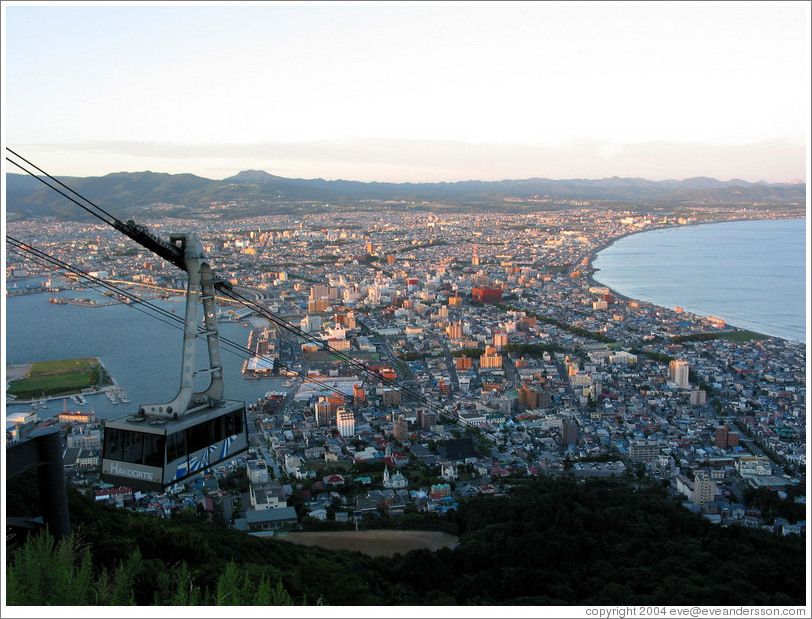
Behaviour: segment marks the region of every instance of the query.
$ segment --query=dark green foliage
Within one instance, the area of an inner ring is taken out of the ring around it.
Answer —
[[[741,603],[744,596],[754,604],[777,604],[785,597],[803,603],[805,562],[802,541],[782,538],[757,530],[719,527],[693,515],[666,497],[663,490],[654,486],[636,489],[622,480],[585,482],[544,480],[524,486],[510,497],[479,497],[460,505],[459,517],[463,538],[453,554],[453,569],[459,580],[445,592],[461,603],[470,603],[472,595],[510,605],[512,598],[543,597],[565,604],[599,604],[642,603],[675,604]],[[770,578],[764,579],[764,570],[770,571]]]
[[[662,486],[618,479],[587,481],[542,479],[521,481],[507,496],[479,497],[461,502],[452,522],[461,534],[456,549],[414,551],[391,558],[374,559],[358,553],[328,551],[245,534],[200,522],[192,514],[166,520],[105,507],[69,489],[73,537],[68,544],[56,544],[45,535],[36,536],[7,557],[8,604],[111,605],[253,605],[318,604],[345,606],[388,605],[584,605],[644,604],[685,605],[803,605],[805,597],[805,540],[797,536],[782,537],[760,530],[713,525],[687,511],[667,496]],[[412,524],[421,526],[414,514]]]
[[[41,507],[37,474],[37,470],[31,470],[14,477],[5,477],[5,501],[6,513],[8,517],[35,517],[41,515]]]
[[[219,481],[219,487],[223,490],[234,493],[239,494],[245,493],[249,491],[249,480],[244,470],[238,468],[227,474],[224,478]]]
[[[221,215],[233,218],[246,218],[271,212],[298,213],[328,212],[333,208],[369,207],[369,200],[394,201],[376,204],[376,208],[392,211],[415,210],[414,205],[396,203],[421,201],[420,210],[432,212],[487,211],[518,212],[556,210],[565,205],[524,202],[529,195],[546,194],[561,202],[572,200],[600,200],[605,208],[612,208],[613,201],[621,201],[620,210],[656,210],[681,208],[686,200],[710,201],[718,205],[763,202],[793,203],[804,200],[806,184],[756,184],[733,180],[713,187],[703,185],[675,187],[671,181],[654,181],[626,179],[620,184],[613,181],[587,179],[571,180],[534,179],[441,183],[368,183],[341,180],[305,179],[289,179],[257,171],[244,171],[231,178],[212,180],[188,174],[171,174],[147,172],[120,172],[98,177],[60,177],[61,181],[96,203],[114,204],[127,208],[136,216],[145,205],[165,204],[165,215],[186,218],[201,213],[210,214],[209,207],[212,203],[233,202]],[[50,190],[23,174],[8,173],[5,177],[8,214],[15,218],[21,215],[53,215],[79,219],[82,212]],[[713,218],[704,211],[691,210],[688,217]],[[643,200],[647,203],[645,209],[627,203]],[[521,203],[503,201],[508,196],[521,199]]]
[[[769,339],[770,336],[747,330],[742,330],[738,329],[733,331],[707,332],[680,336],[672,336],[669,340],[673,343],[682,343],[694,341],[709,341],[719,339],[727,340],[737,342],[743,342],[747,341]]]
[[[524,344],[509,344],[503,348],[505,352],[519,354],[523,356],[528,356],[538,358],[542,358],[545,353],[563,352],[567,350],[563,347],[555,344]]]
[[[798,522],[806,519],[806,510],[804,504],[797,503],[791,498],[784,499],[780,498],[776,492],[763,488],[755,489],[748,486],[743,490],[742,497],[746,505],[750,506],[754,506],[761,510],[763,516],[768,524],[772,523],[774,518],[784,518],[791,522]]]
[[[451,352],[452,357],[467,357],[471,358],[478,359],[485,353],[485,350],[477,348],[478,349],[469,349],[455,350]]]
[[[675,357],[666,354],[653,351],[644,351],[639,348],[633,348],[630,352],[638,356],[644,356],[659,362],[664,363],[669,363],[675,359]]]
[[[583,328],[574,326],[562,321],[538,314],[537,312],[526,310],[507,304],[497,304],[497,307],[506,311],[523,311],[528,316],[534,318],[543,323],[553,325],[577,335],[587,338],[606,343],[615,343],[615,339],[600,333],[593,332]]]
[[[76,540],[57,544],[51,536],[44,534],[33,536],[15,552],[7,570],[6,581],[7,605],[86,605],[94,602],[93,575],[89,554]],[[100,581],[104,581],[104,592],[111,597],[124,598],[122,592],[115,590],[105,575]]]
[[[121,562],[112,572],[103,568],[95,578],[88,550],[77,537],[57,543],[50,535],[44,533],[34,537],[25,545],[11,554],[7,576],[7,600],[9,605],[43,606],[58,605],[88,605],[111,606],[134,605],[145,575],[153,575],[156,581],[153,598],[153,605],[183,606],[206,605],[293,605],[294,601],[284,588],[280,578],[275,587],[271,585],[272,572],[253,574],[256,570],[240,569],[234,561],[227,564],[213,589],[201,592],[185,562],[170,569],[150,561],[143,561],[139,551],[134,551],[126,562]]]

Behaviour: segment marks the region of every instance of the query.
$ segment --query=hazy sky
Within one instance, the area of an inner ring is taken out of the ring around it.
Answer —
[[[452,181],[469,179],[641,177],[659,179],[699,176],[775,181],[806,179],[810,110],[810,2],[642,3],[362,3],[354,5],[287,3],[208,6],[43,4],[4,2],[3,139],[5,144],[54,174],[87,176],[119,171],[189,172],[209,178],[224,178],[247,168],[290,177],[390,181]]]

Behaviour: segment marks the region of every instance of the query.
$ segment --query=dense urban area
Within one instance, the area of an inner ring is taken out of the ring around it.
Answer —
[[[592,279],[595,252],[622,236],[658,228],[726,220],[798,217],[804,213],[787,207],[699,205],[673,212],[654,213],[582,202],[529,212],[463,213],[395,208],[386,202],[362,204],[354,210],[233,220],[219,216],[229,204],[212,204],[209,218],[174,220],[156,204],[139,221],[161,237],[194,226],[218,274],[270,312],[312,336],[306,341],[264,317],[221,299],[219,319],[251,325],[242,380],[281,383],[258,402],[248,402],[249,452],[168,493],[146,493],[102,483],[100,476],[101,425],[75,397],[67,414],[43,419],[36,409],[7,418],[7,441],[17,440],[32,427],[59,423],[65,430],[65,467],[71,483],[100,501],[165,517],[183,509],[217,518],[242,531],[282,533],[336,522],[351,527],[408,514],[446,514],[467,497],[502,493],[518,479],[537,476],[656,478],[689,509],[718,524],[766,528],[778,535],[805,534],[806,352],[803,344],[744,331],[715,318],[625,298]],[[146,299],[184,290],[185,274],[106,226],[46,219],[7,222],[7,234]],[[23,252],[7,252],[6,281],[40,278],[43,284],[23,292],[46,294],[55,275]],[[75,288],[80,300],[82,283],[69,280],[61,288]]]

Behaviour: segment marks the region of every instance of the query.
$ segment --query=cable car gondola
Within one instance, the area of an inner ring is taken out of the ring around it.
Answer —
[[[105,482],[147,491],[162,491],[176,484],[186,481],[218,464],[229,460],[247,449],[247,434],[244,403],[228,400],[217,407],[207,407],[174,419],[151,419],[145,415],[135,415],[111,421],[105,425],[102,476]]]
[[[187,271],[188,276],[180,390],[171,402],[142,405],[136,414],[105,423],[102,465],[102,479],[108,483],[128,486],[138,490],[164,490],[206,471],[216,464],[226,461],[247,450],[248,440],[245,406],[243,402],[223,399],[223,379],[213,275],[196,234],[170,235],[171,244],[162,243],[162,249],[173,263]],[[206,336],[208,347],[210,384],[203,392],[193,392],[194,365],[196,342],[199,335]],[[201,303],[204,309],[203,330],[198,330],[198,310]]]

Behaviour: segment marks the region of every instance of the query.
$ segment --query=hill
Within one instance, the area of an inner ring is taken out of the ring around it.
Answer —
[[[166,604],[177,594],[177,582],[191,583],[202,601],[217,600],[226,583],[243,591],[240,598],[251,600],[257,583],[279,584],[294,601],[348,606],[477,605],[604,605],[627,604],[666,605],[803,605],[805,601],[805,539],[737,526],[726,528],[711,524],[670,499],[663,488],[653,483],[620,479],[586,481],[543,479],[517,479],[507,496],[483,496],[461,502],[459,511],[450,513],[461,535],[456,549],[418,550],[388,558],[299,546],[277,539],[258,538],[200,520],[193,508],[168,520],[102,506],[69,487],[70,511],[75,540],[92,554],[92,572],[110,574],[126,568],[130,592],[123,597],[141,605]],[[36,603],[64,604],[64,600],[36,596],[54,596],[53,590],[29,583],[49,573],[47,557],[37,562],[31,552],[9,554],[8,599]],[[17,515],[31,503],[31,482],[19,477],[7,484],[7,513]]]
[[[676,205],[691,202],[750,203],[754,202],[803,203],[806,189],[804,183],[751,183],[740,180],[721,181],[703,177],[680,180],[653,181],[637,178],[623,178],[554,180],[545,178],[493,181],[465,181],[449,183],[364,183],[359,181],[285,178],[257,170],[247,170],[222,180],[212,180],[189,174],[170,174],[150,172],[120,172],[98,177],[60,177],[59,180],[100,206],[114,210],[122,220],[133,216],[150,205],[174,205],[182,216],[214,203],[227,204],[230,216],[249,216],[284,206],[287,213],[296,202],[315,202],[347,205],[365,200],[385,200],[410,202],[443,201],[463,207],[475,205],[510,206],[508,202],[549,200],[556,201],[582,200],[649,201]],[[67,218],[81,218],[82,210],[28,175],[6,174],[7,213],[10,219],[25,217],[52,216]]]

